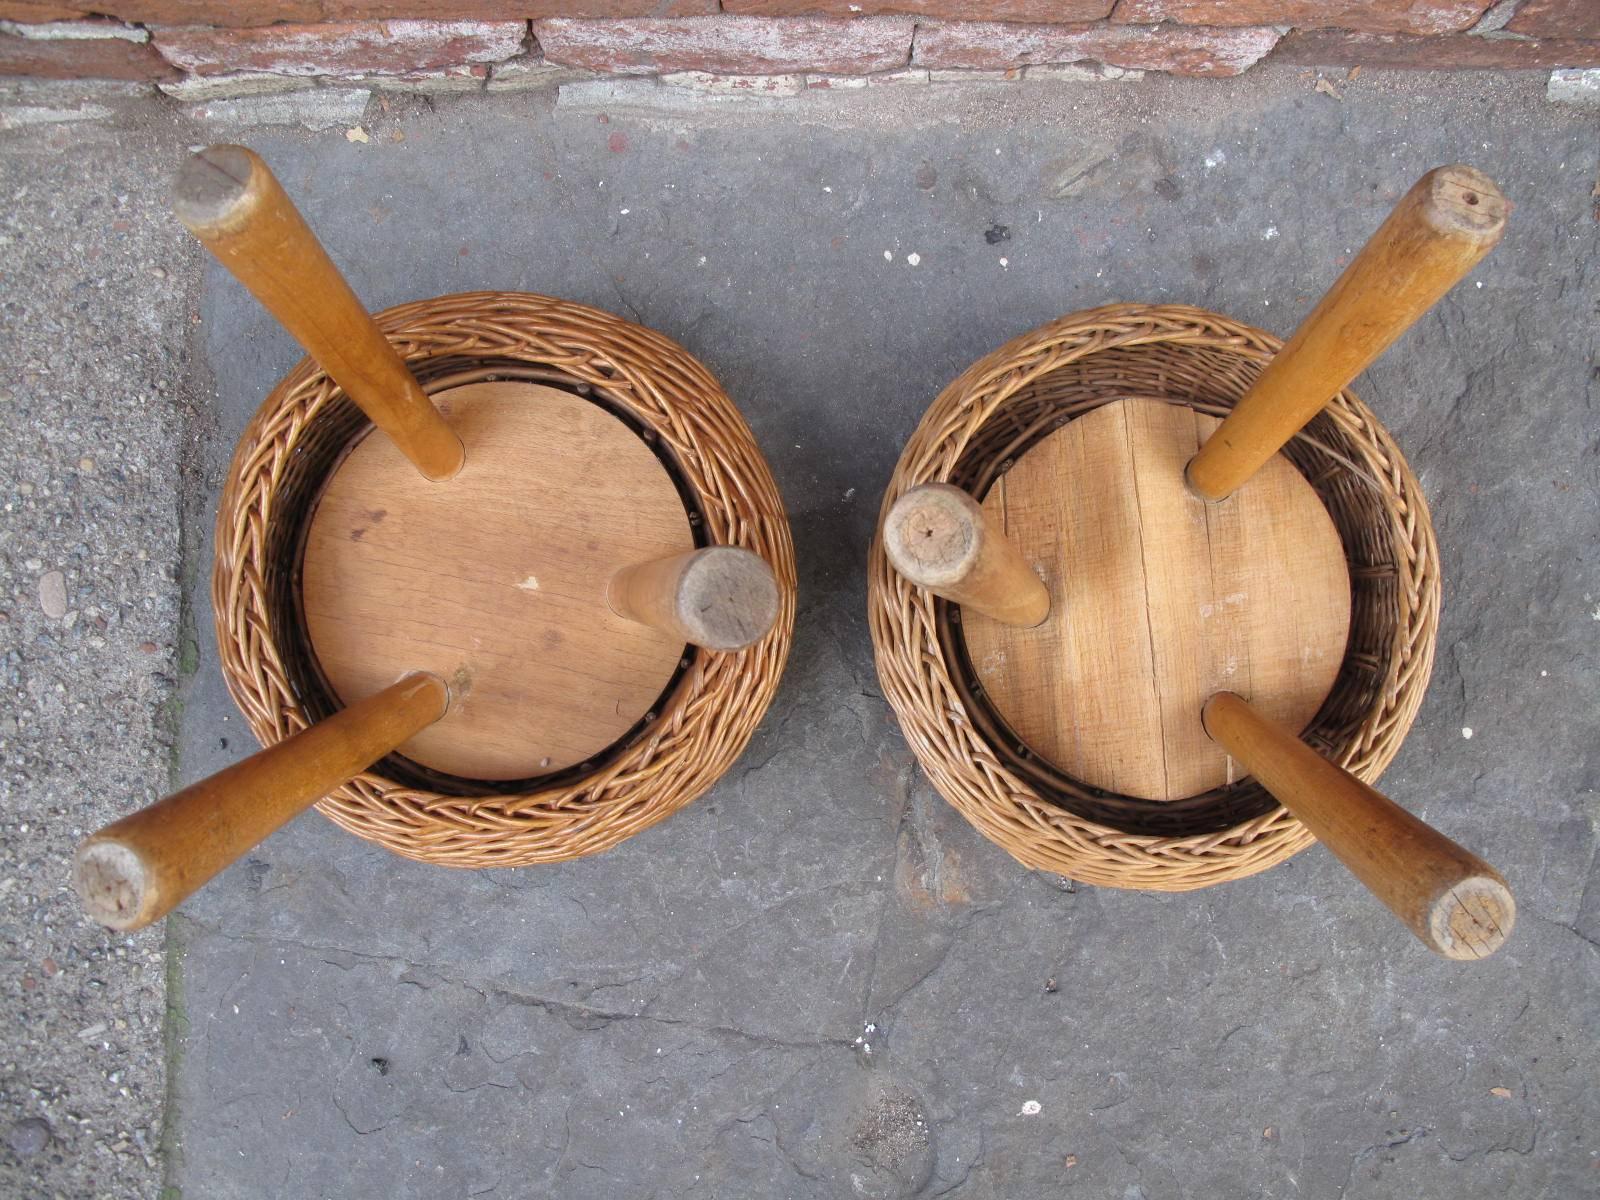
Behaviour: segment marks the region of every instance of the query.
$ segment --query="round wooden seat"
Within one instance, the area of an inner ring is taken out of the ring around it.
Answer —
[[[311,519],[303,560],[303,607],[313,651],[329,686],[346,706],[388,686],[408,670],[426,670],[452,682],[452,713],[404,743],[398,752],[434,770],[474,780],[531,778],[583,762],[609,747],[654,708],[686,653],[683,640],[616,614],[607,603],[607,584],[624,567],[694,549],[693,531],[674,479],[635,430],[602,407],[567,391],[525,382],[491,382],[457,387],[432,397],[465,446],[465,466],[446,482],[422,480],[390,438],[367,435],[348,453],[328,482]]]
[[[1232,781],[1242,774],[1200,721],[1206,699],[1222,689],[1243,695],[1260,713],[1297,731],[1307,725],[1331,690],[1344,655],[1352,608],[1348,570],[1341,539],[1320,498],[1287,460],[1277,455],[1226,500],[1207,505],[1184,486],[1183,469],[1219,422],[1186,406],[1130,397],[1099,408],[1039,441],[996,481],[982,504],[1056,600],[1042,622],[1028,629],[964,609],[962,625],[970,659],[990,702],[1030,750],[1074,778],[1109,791],[1152,800],[1179,800]]]

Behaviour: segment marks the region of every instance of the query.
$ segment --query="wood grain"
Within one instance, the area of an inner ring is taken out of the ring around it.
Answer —
[[[1204,499],[1216,500],[1231,494],[1482,259],[1501,237],[1510,206],[1487,176],[1469,166],[1455,165],[1431,170],[1406,194],[1188,466],[1189,485]]]
[[[450,680],[457,697],[450,718],[406,743],[401,752],[434,769],[483,781],[526,778],[581,763],[610,745],[651,710],[686,652],[683,640],[614,614],[605,600],[609,581],[623,567],[694,549],[689,519],[669,473],[635,433],[604,409],[570,393],[534,384],[501,382],[457,387],[434,397],[467,448],[466,464],[456,477],[438,486],[419,481],[389,439],[368,436],[341,463],[313,514],[304,554],[303,605],[314,653],[336,694],[346,703],[375,691],[403,670],[428,669]]]
[[[1448,958],[1470,960],[1488,956],[1503,944],[1515,923],[1515,901],[1503,877],[1488,864],[1317,753],[1286,728],[1264,717],[1236,694],[1224,693],[1211,697],[1205,708],[1205,728],[1431,949]]]
[[[264,162],[246,147],[224,145],[209,148],[187,160],[175,187],[174,210],[181,221],[293,336],[307,352],[424,475],[434,480],[450,478],[461,467],[462,447],[344,279]]]
[[[414,673],[313,727],[118,821],[85,839],[76,850],[73,883],[90,917],[115,929],[133,930],[157,920],[237,858],[310,805],[390,752],[408,737],[444,716],[451,697],[445,682],[436,676]]]
[[[769,633],[778,616],[780,597],[771,567],[757,554],[739,547],[715,546],[627,567],[617,573],[609,582],[607,596],[612,611],[630,620],[648,624],[680,642],[731,653],[754,643]]]
[[[1319,498],[1288,461],[1278,456],[1233,496],[1213,506],[1201,502],[1184,487],[1183,466],[1217,422],[1184,406],[1134,397],[1113,402],[1071,422],[1029,449],[985,497],[984,509],[1044,580],[1054,602],[1049,617],[1035,629],[1013,628],[963,609],[964,638],[977,675],[995,707],[1031,749],[1083,783],[1154,801],[1182,799],[1239,777],[1228,757],[1206,734],[1200,716],[1207,697],[1224,688],[1246,694],[1265,712],[1299,730],[1312,718],[1331,689],[1343,658],[1350,621],[1350,587],[1343,546]]]
[[[910,582],[1000,622],[1026,627],[1038,626],[1050,609],[1050,596],[1037,575],[1004,535],[1002,528],[967,493],[952,485],[933,482],[909,490],[894,503],[883,524],[883,545],[892,565]]]

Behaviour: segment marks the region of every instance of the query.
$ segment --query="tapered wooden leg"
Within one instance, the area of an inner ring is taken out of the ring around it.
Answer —
[[[1206,500],[1219,500],[1231,494],[1484,257],[1500,238],[1510,206],[1487,176],[1469,166],[1455,165],[1431,170],[1409,191],[1187,467],[1191,490]]]
[[[980,505],[962,489],[946,484],[925,484],[908,490],[892,507],[883,525],[883,545],[894,568],[911,583],[1008,625],[1030,628],[1041,623],[1050,611],[1050,596],[1043,583]]]
[[[621,569],[609,583],[607,599],[611,609],[624,618],[652,627],[684,642],[712,650],[731,651],[742,649],[766,636],[778,618],[779,592],[771,567],[756,553],[736,547],[718,546],[663,558]]]
[[[1433,951],[1452,959],[1478,959],[1494,953],[1510,934],[1515,918],[1515,901],[1503,878],[1491,866],[1317,753],[1288,730],[1264,718],[1239,696],[1225,692],[1212,695],[1204,709],[1205,730],[1320,840]]]
[[[192,156],[182,169],[175,189],[174,210],[181,221],[295,338],[308,353],[426,477],[440,481],[454,475],[464,462],[461,442],[439,414],[339,272],[261,158],[242,146],[222,145]]]
[[[74,858],[74,884],[90,917],[115,929],[136,930],[160,918],[233,861],[301,811],[390,752],[445,713],[449,700],[448,686],[435,674],[415,673],[305,731],[108,826],[81,842]]]

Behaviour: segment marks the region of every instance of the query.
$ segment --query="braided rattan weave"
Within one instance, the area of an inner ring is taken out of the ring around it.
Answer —
[[[776,484],[745,422],[709,372],[671,339],[598,310],[533,294],[481,292],[442,297],[389,309],[374,318],[429,393],[485,379],[526,379],[574,391],[604,406],[635,428],[674,474],[700,543],[740,546],[762,555],[776,573],[781,599],[780,616],[770,635],[738,654],[691,651],[652,714],[606,753],[557,776],[496,786],[433,775],[394,755],[324,799],[318,808],[340,826],[410,858],[459,867],[502,867],[563,860],[605,849],[668,815],[708,789],[742,752],[775,692],[793,636],[795,581],[792,539]],[[297,561],[304,529],[322,484],[367,420],[315,364],[303,360],[274,390],[243,433],[219,507],[212,590],[222,668],[230,691],[262,744],[276,743],[330,713],[335,703],[309,650],[298,611]]]
[[[981,831],[1026,865],[1099,885],[1178,892],[1249,875],[1281,862],[1313,842],[1305,828],[1250,778],[1171,805],[1113,795],[1075,781],[1029,753],[986,701],[966,661],[958,608],[907,583],[888,563],[879,538],[869,555],[869,615],[879,677],[914,753],[937,789]],[[994,479],[1033,443],[1080,414],[1123,396],[1155,397],[1219,416],[1232,407],[1282,343],[1260,330],[1187,306],[1114,305],[1067,316],[1008,343],[971,366],[937,398],[908,442],[884,497],[882,515],[912,486],[951,481],[981,498]],[[1351,635],[1338,681],[1304,737],[1360,778],[1373,782],[1397,752],[1421,702],[1431,672],[1440,596],[1437,548],[1421,488],[1389,435],[1357,397],[1345,390],[1284,451],[1322,497],[1343,539],[1353,584]]]

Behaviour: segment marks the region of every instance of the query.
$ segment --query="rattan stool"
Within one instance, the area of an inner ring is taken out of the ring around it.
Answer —
[[[481,292],[406,304],[369,318],[261,160],[241,147],[214,147],[189,161],[177,187],[177,214],[311,354],[268,397],[240,439],[219,507],[212,591],[224,678],[265,751],[86,838],[75,860],[75,882],[91,915],[114,928],[136,928],[154,920],[311,802],[342,827],[412,859],[465,868],[546,863],[600,851],[653,824],[709,789],[741,753],[774,695],[792,638],[795,580],[791,534],[772,475],[738,411],[706,369],[669,338],[597,310],[537,295]]]
[[[1264,332],[1192,307],[1116,305],[1071,315],[1020,337],[971,366],[937,398],[906,446],[887,491],[869,562],[869,616],[879,676],[915,755],[937,789],[980,830],[1027,866],[1105,886],[1178,891],[1258,873],[1321,839],[1434,950],[1451,957],[1480,958],[1501,944],[1514,918],[1514,900],[1496,871],[1367,787],[1393,758],[1419,707],[1431,669],[1441,588],[1433,529],[1417,482],[1386,430],[1345,386],[1483,256],[1499,237],[1508,207],[1490,181],[1469,167],[1434,170],[1411,190],[1286,347]]]

